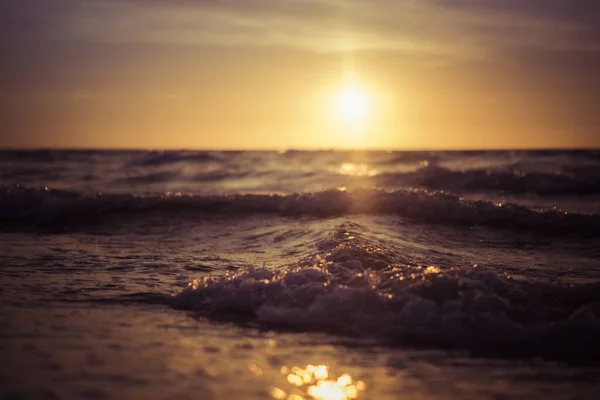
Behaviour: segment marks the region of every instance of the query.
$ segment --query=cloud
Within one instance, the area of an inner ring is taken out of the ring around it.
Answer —
[[[275,46],[292,47],[321,52],[336,52],[370,50],[382,50],[452,59],[491,59],[511,49],[531,48],[545,50],[600,51],[600,34],[595,27],[598,17],[591,16],[590,9],[579,5],[598,8],[594,3],[584,0],[579,3],[550,0],[516,1],[466,0],[194,0],[161,1],[157,0],[58,0],[51,2],[36,0],[24,0],[4,5],[3,15],[12,16],[10,27],[4,29],[19,30],[77,40],[106,43],[146,43],[230,46]]]

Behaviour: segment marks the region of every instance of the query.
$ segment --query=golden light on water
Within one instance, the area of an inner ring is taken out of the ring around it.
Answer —
[[[338,377],[332,375],[326,365],[308,365],[302,368],[296,366],[291,368],[282,367],[280,371],[283,375],[287,375],[286,380],[292,386],[287,391],[278,387],[273,387],[270,391],[271,396],[277,400],[301,400],[305,399],[326,400],[346,400],[357,399],[360,393],[366,389],[365,383],[361,381],[353,381],[352,377],[348,374],[344,374]]]
[[[368,164],[361,163],[344,162],[340,164],[339,168],[334,168],[335,172],[336,172],[342,175],[361,176],[372,176],[377,175],[378,171],[370,167]]]

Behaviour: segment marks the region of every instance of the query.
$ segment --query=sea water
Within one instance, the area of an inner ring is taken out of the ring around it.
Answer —
[[[0,396],[13,399],[114,398],[217,399],[502,399],[507,398],[596,399],[600,391],[600,151],[363,152],[335,151],[243,152],[143,151],[0,151],[0,336]]]

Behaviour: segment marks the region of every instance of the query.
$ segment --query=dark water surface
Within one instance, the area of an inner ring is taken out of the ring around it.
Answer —
[[[596,399],[600,388],[600,151],[392,152],[144,152],[122,151],[0,151],[0,336],[0,398],[117,398],[286,399],[507,398]]]

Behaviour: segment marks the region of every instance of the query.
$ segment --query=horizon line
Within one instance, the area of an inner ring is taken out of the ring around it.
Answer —
[[[300,147],[276,148],[278,147],[262,148],[213,148],[191,147],[166,147],[162,148],[156,147],[98,147],[74,146],[68,147],[52,146],[30,147],[6,146],[0,145],[0,152],[11,151],[25,151],[29,152],[40,151],[112,151],[116,152],[123,151],[146,152],[176,152],[195,151],[218,152],[287,152],[291,151],[306,152],[358,152],[362,151],[367,152],[464,152],[491,151],[600,151],[600,147],[572,146],[574,147],[555,147],[551,146],[543,147],[497,147],[485,148],[481,147],[465,148],[403,148],[349,147],[316,147],[312,148]]]

